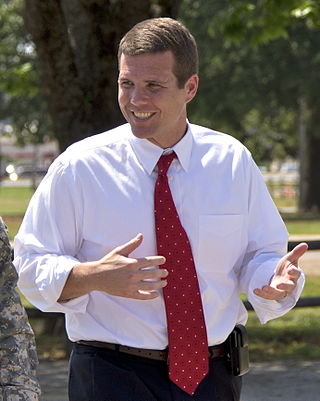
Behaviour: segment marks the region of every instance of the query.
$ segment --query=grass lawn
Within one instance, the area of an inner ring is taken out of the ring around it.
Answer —
[[[320,360],[320,307],[311,307],[309,308],[298,308],[294,309],[282,317],[271,321],[264,325],[261,325],[254,311],[250,311],[247,325],[250,347],[250,359],[253,361],[279,360],[283,359],[288,360]]]
[[[29,187],[0,187],[0,216],[2,216],[8,227],[11,241],[17,232],[26,209],[31,197],[33,194],[33,190]],[[320,218],[313,218],[308,219],[304,218],[298,219],[288,215],[283,215],[290,235],[309,235],[320,234]],[[284,199],[279,199],[276,204],[284,205],[282,204],[288,200]],[[291,203],[292,200],[288,199]]]
[[[278,208],[295,208],[297,205],[297,203],[295,199],[291,198],[278,198],[274,200]]]
[[[265,325],[260,324],[254,312],[249,312],[249,319],[247,325],[250,343],[250,357],[252,361],[279,359],[299,359],[303,360],[320,359],[320,306],[310,308],[296,308],[283,317],[269,322]],[[24,187],[0,187],[0,213],[9,228],[10,238],[12,240],[18,229],[29,201],[33,193],[32,189]],[[32,321],[37,337],[38,351],[41,357],[60,357],[64,355],[65,340],[62,334],[42,334],[38,328],[41,324]],[[320,234],[320,218],[309,218],[298,219],[291,216],[284,216],[288,230],[291,235],[303,235]],[[307,277],[306,285],[302,297],[320,296],[320,274]],[[30,306],[24,298],[24,305]]]
[[[9,232],[9,237],[11,241],[12,241],[18,230],[25,212],[27,208],[29,202],[34,192],[32,188],[28,187],[8,187],[0,186],[0,215],[3,219],[8,228]]]
[[[262,325],[253,311],[249,311],[249,316],[247,325],[250,347],[250,360],[253,362],[261,361],[284,360],[320,360],[320,307],[307,307],[305,308],[295,308],[284,316]],[[48,327],[52,331],[43,333],[44,322],[36,320],[30,320],[36,334],[37,346],[39,356],[43,358],[62,358],[66,357],[66,342],[64,333],[60,326],[58,332],[56,327]],[[308,279],[302,296],[320,296],[320,276],[316,276]]]
[[[266,361],[279,359],[288,360],[320,360],[320,307],[305,307],[303,308],[295,308],[284,316],[270,321],[263,326],[259,321],[254,311],[249,311],[249,315],[248,322],[246,326],[248,331],[250,346],[250,359],[253,361]],[[302,297],[320,297],[320,274],[316,276],[308,276],[306,282]]]
[[[5,216],[20,216],[24,215],[26,209],[30,200],[30,199],[34,192],[30,187],[8,187],[0,186],[0,215]]]
[[[286,226],[288,231],[291,235],[300,235],[298,234],[307,235],[319,235],[320,238],[320,219],[308,220],[303,219],[299,220],[297,220],[285,219]]]
[[[320,297],[320,271],[318,275],[306,275],[306,281],[304,289],[302,293],[302,297]]]

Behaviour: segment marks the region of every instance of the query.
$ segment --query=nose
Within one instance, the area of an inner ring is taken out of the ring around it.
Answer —
[[[138,105],[143,104],[148,102],[149,98],[145,90],[136,86],[136,87],[133,88],[131,94],[131,103],[134,105]]]

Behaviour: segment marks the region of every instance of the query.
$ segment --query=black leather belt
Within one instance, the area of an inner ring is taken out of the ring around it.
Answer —
[[[155,360],[166,361],[168,360],[168,349],[162,350],[144,349],[110,343],[95,341],[89,341],[81,340],[76,343],[80,344],[85,345],[117,351],[131,355],[138,356]],[[210,359],[220,358],[226,356],[225,348],[223,344],[212,346],[208,348],[209,356]]]

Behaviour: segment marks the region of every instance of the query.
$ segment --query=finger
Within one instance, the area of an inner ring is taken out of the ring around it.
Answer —
[[[137,259],[137,263],[140,269],[143,269],[148,267],[157,266],[164,264],[166,260],[163,256],[147,256],[149,257],[139,258]]]
[[[288,274],[289,275],[293,277],[300,277],[301,273],[302,272],[300,268],[295,266],[291,266],[288,270],[287,272]]]
[[[304,255],[308,248],[308,247],[307,243],[300,243],[290,252],[288,253],[287,260],[289,260],[291,263],[296,264],[299,259],[300,258]]]
[[[143,238],[142,234],[140,233],[135,237],[131,239],[131,240],[126,243],[121,245],[116,248],[115,248],[114,252],[127,257],[136,249],[141,245]]]
[[[139,285],[140,288],[139,291],[148,291],[146,292],[158,290],[164,288],[167,284],[167,280],[160,280],[158,281],[152,281],[145,282],[147,281],[142,281]]]
[[[283,290],[280,290],[270,286],[265,286],[260,289],[261,288],[256,288],[253,292],[258,296],[265,299],[272,300],[276,300],[278,301],[282,299],[287,295],[287,291]]]
[[[139,290],[134,298],[136,299],[143,300],[149,300],[157,298],[160,295],[159,292],[154,291],[150,292],[150,291]]]
[[[156,268],[154,269],[142,270],[141,269],[139,278],[140,280],[153,279],[162,279],[168,276],[169,273],[168,272],[166,269],[162,269]]]
[[[289,279],[295,282],[296,283],[301,275],[301,270],[299,268],[293,267],[288,270],[288,275]]]
[[[255,295],[259,296],[261,298],[268,300],[280,301],[280,300],[285,298],[286,294],[286,292],[278,293],[272,293],[261,291],[262,292],[255,291]]]
[[[289,283],[283,283],[276,286],[278,287],[276,287],[278,290],[285,291],[290,294],[293,292],[296,287],[296,283],[292,282],[287,282]]]
[[[124,294],[126,295],[120,294],[115,294],[115,295],[126,298],[133,299],[145,300],[154,299],[160,296],[159,292],[155,291],[151,291],[137,290],[137,291],[130,293]]]
[[[159,290],[163,288],[167,285],[167,281],[165,280],[160,280],[162,281],[150,282],[146,282],[144,281],[139,284],[140,289],[137,292],[134,297],[138,299],[146,300],[151,299],[157,298],[160,294],[157,290]]]

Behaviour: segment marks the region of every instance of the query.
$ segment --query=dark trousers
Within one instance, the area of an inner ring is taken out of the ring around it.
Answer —
[[[188,395],[168,379],[168,368],[166,362],[153,360],[146,358],[126,354],[115,351],[75,343],[70,359],[69,388],[69,401],[236,401],[240,401],[241,378],[232,376],[228,371],[224,358],[210,359],[210,372],[199,386],[193,396]]]

